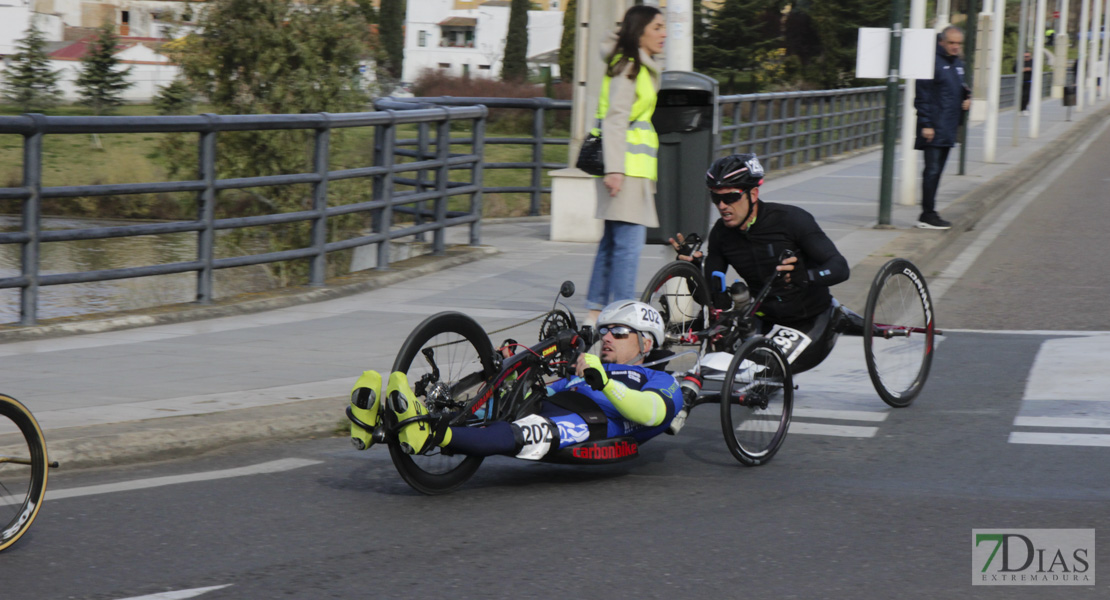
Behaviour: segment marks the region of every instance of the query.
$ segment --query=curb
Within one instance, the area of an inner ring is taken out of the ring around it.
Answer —
[[[162,461],[197,455],[242,443],[335,437],[348,424],[343,412],[348,400],[345,395],[262,407],[256,407],[197,415],[169,417],[130,422],[67,428],[45,431],[49,459],[58,462],[60,469],[71,470]]]

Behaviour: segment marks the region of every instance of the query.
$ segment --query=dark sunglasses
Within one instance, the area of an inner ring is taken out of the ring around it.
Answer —
[[[607,334],[612,334],[615,339],[622,340],[628,338],[630,334],[637,332],[631,328],[621,325],[623,326],[603,326],[598,329],[600,336],[603,336]]]
[[[740,192],[716,193],[710,192],[710,200],[713,205],[716,205],[721,202],[725,202],[727,204],[732,204],[741,200],[746,192]]]

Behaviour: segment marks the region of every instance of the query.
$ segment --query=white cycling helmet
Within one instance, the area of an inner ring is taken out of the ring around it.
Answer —
[[[653,340],[653,348],[659,348],[664,339],[664,325],[663,318],[657,310],[646,303],[629,300],[623,300],[612,303],[604,308],[598,317],[597,324],[599,328],[606,325],[625,325],[641,333],[650,335]]]

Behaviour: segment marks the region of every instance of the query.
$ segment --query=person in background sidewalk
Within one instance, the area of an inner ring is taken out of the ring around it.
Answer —
[[[952,224],[940,217],[935,208],[936,194],[942,172],[950,150],[956,143],[958,130],[963,114],[970,107],[970,93],[964,82],[964,62],[959,58],[964,40],[964,33],[958,26],[948,26],[939,34],[934,76],[931,80],[917,79],[914,105],[917,112],[917,137],[915,141],[915,149],[924,151],[922,211],[916,227],[934,229],[948,229]]]
[[[1032,78],[1033,62],[1032,57],[1030,52],[1024,52],[1024,63],[1022,71],[1022,88],[1021,109],[1022,115],[1028,115],[1028,106],[1030,97]]]

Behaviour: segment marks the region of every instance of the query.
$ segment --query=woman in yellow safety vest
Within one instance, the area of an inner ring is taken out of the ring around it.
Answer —
[[[646,228],[659,226],[654,201],[659,141],[651,121],[656,102],[661,70],[652,57],[662,51],[666,34],[664,15],[655,7],[639,5],[627,10],[618,33],[611,38],[612,47],[602,48],[608,66],[599,97],[598,115],[603,143],[605,174],[597,183],[597,218],[605,220],[604,233],[598,247],[587,296],[588,324],[594,324],[602,308],[617,300],[638,298],[636,279],[639,257],[646,239]]]

